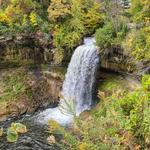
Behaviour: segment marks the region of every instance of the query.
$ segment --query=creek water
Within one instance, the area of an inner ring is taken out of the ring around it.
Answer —
[[[11,119],[7,121],[0,124],[0,126],[4,127],[4,136],[2,137],[0,137],[0,150],[58,150],[60,149],[55,145],[52,146],[47,143],[47,139],[48,135],[46,128],[46,126],[42,126],[39,124],[35,124],[32,118],[34,116],[32,115],[26,115],[19,118],[17,118]],[[24,134],[20,134],[18,139],[17,142],[11,143],[7,142],[6,136],[7,128],[10,127],[11,122],[18,122],[22,123],[27,126],[28,132]]]

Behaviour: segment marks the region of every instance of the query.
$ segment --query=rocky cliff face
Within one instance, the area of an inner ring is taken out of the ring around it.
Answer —
[[[118,72],[126,72],[133,73],[136,69],[135,64],[133,62],[133,58],[132,58],[127,54],[125,54],[124,50],[118,45],[119,46],[114,46],[110,49],[106,49],[105,51],[100,52],[101,62],[101,67],[103,67],[103,68]]]
[[[12,60],[21,61],[25,60],[29,61],[30,60],[35,63],[37,64],[46,63],[52,63],[54,59],[54,57],[53,52],[54,54],[52,43],[49,41],[45,41],[45,40],[42,34],[37,34],[35,35],[20,35],[13,37],[14,36],[8,37],[0,37],[0,60]],[[150,73],[150,70],[149,66],[150,62],[139,62],[137,61],[123,50],[120,45],[116,45],[111,48],[112,49],[107,49],[104,51],[100,53],[101,61],[101,67],[107,69],[119,72],[135,73],[133,74],[140,76],[145,73]],[[63,60],[68,62],[68,57],[67,60]]]
[[[5,96],[7,96],[7,89],[5,92],[3,85],[3,80],[2,76],[13,75],[13,73],[18,71],[25,72],[19,68],[15,68],[10,69],[7,65],[6,66],[2,62],[2,60],[10,61],[13,60],[21,61],[25,60],[29,61],[30,60],[37,64],[53,62],[53,53],[51,47],[52,47],[51,43],[45,42],[41,35],[21,35],[13,37],[0,37],[0,109],[1,107],[0,116],[0,120],[4,120],[8,117],[13,116],[17,116],[24,113],[29,112],[33,112],[37,109],[42,106],[43,107],[49,104],[53,104],[58,102],[61,89],[64,77],[64,76],[58,72],[44,71],[39,70],[29,71],[25,70],[26,81],[25,79],[26,90],[20,94],[12,100],[5,101]],[[101,64],[100,68],[104,68],[110,70],[118,72],[122,72],[131,73],[139,77],[141,77],[143,74],[150,73],[150,62],[137,62],[119,46],[113,46],[113,48],[100,52]],[[15,94],[15,88],[13,87],[11,91]],[[13,97],[11,94],[11,98]]]
[[[58,103],[61,89],[63,81],[59,74],[56,78],[56,74],[54,77],[54,73],[45,71],[35,70],[30,71],[25,69],[25,68],[20,67],[22,68],[16,68],[4,70],[0,70],[0,109],[1,107],[0,116],[0,121],[6,120],[8,117],[17,116],[18,116],[25,113],[30,113],[34,112],[38,109],[43,107],[47,107],[49,105],[53,105]],[[19,80],[18,81],[17,76],[19,76]],[[9,94],[8,92],[9,89]]]
[[[52,51],[50,50],[51,44],[50,42],[45,43],[43,38],[42,35],[27,35],[23,34],[25,35],[12,36],[6,37],[0,37],[0,59],[7,60],[18,60],[16,61],[25,60],[31,60],[36,63],[40,63],[52,61]]]
[[[130,54],[126,53],[124,49],[119,45],[117,46],[118,45],[114,46],[113,45],[112,49],[106,49],[105,51],[101,52],[100,51],[101,63],[101,67],[106,69],[118,72],[123,72],[132,74],[140,78],[143,74],[149,74],[150,72],[150,62],[144,62],[135,60]]]

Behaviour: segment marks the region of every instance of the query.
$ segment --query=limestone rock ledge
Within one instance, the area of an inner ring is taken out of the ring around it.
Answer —
[[[130,54],[126,53],[124,49],[119,45],[118,46],[114,46],[110,49],[107,49],[103,51],[100,51],[100,57],[101,63],[100,67],[106,69],[111,70],[117,72],[123,72],[135,75],[136,76],[139,78],[144,74],[149,74],[150,72],[150,61],[148,62],[144,62],[135,60]]]
[[[19,34],[21,35],[10,36],[4,37],[0,36],[0,59],[9,60],[31,60],[36,63],[40,64],[40,63],[52,61],[53,57],[53,54],[51,50],[52,45],[51,42],[48,41],[44,42],[45,41],[43,36],[38,34]]]

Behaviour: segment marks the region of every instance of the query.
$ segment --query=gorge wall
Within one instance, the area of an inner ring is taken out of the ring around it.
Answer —
[[[18,60],[16,61],[25,60],[31,60],[35,63],[39,63],[38,64],[46,62],[52,61],[52,52],[51,49],[50,51],[51,43],[45,43],[43,37],[41,37],[37,35],[27,35],[23,34],[25,35],[12,36],[4,37],[0,37],[0,59],[3,60]]]
[[[7,37],[0,37],[0,60],[6,60],[10,61],[13,60],[20,61],[25,60],[30,61],[28,60],[34,61],[32,62],[36,64],[47,63],[54,63],[54,57],[53,44],[49,41],[45,41],[44,37],[41,35],[36,34],[38,35],[22,35]],[[125,50],[119,45],[113,45],[111,49],[107,49],[101,52],[100,50],[101,62],[101,68],[106,68],[104,69],[112,70],[117,72],[121,72],[132,73],[140,77],[143,74],[148,73],[150,72],[150,68],[149,66],[150,62],[142,62],[134,60],[134,58],[130,56],[130,54],[125,53]],[[68,58],[66,53],[64,62],[68,62]]]
[[[17,102],[15,101],[8,102],[6,106],[0,114],[0,120],[4,120],[10,116],[17,116],[24,113],[29,112],[33,112],[40,107],[46,106],[50,103],[53,104],[58,102],[63,81],[63,75],[60,76],[59,73],[44,71],[39,70],[33,71],[28,70],[26,73],[28,77],[28,80],[26,80],[28,87],[32,92],[32,97],[30,100],[24,92],[18,99]],[[8,37],[0,37],[0,79],[7,74],[13,75],[12,71],[14,68],[11,69],[9,65],[8,66],[3,64],[3,61],[7,62],[14,60],[21,62],[24,60],[28,62],[31,60],[35,64],[49,63],[53,63],[53,57],[52,43],[48,42],[46,43],[42,37],[33,35],[20,35],[13,37],[14,36]],[[104,51],[100,51],[100,57],[101,62],[100,67],[101,68],[118,72],[130,73],[135,75],[140,78],[143,74],[150,73],[150,62],[138,62],[133,59],[130,55],[125,53],[123,49],[119,46],[113,46],[112,49],[107,49]],[[0,85],[0,96],[2,96],[6,93],[1,89],[4,89]],[[20,70],[20,68],[17,69]]]

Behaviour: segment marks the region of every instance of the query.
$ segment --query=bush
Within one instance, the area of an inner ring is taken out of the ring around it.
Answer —
[[[124,47],[126,47],[126,51],[127,50],[131,53],[132,57],[133,57],[137,60],[148,61],[150,58],[150,40],[149,35],[150,31],[150,27],[145,27],[138,30],[134,30],[128,34],[127,38],[126,36],[126,41],[124,43]]]
[[[145,147],[145,146],[150,144],[150,123],[149,125],[150,117],[150,95],[149,91],[150,85],[150,75],[145,75],[142,80],[142,85],[141,89],[128,94],[118,102],[123,111],[123,114],[126,116],[127,120],[126,118],[125,128],[131,132],[137,139],[137,142],[143,146]]]
[[[149,8],[150,4],[149,6],[149,0],[143,0],[145,1],[141,0],[132,0],[132,4],[131,6],[130,13],[132,14],[132,18],[134,22],[139,23],[145,25],[147,24],[148,26],[150,22],[150,17]]]
[[[113,41],[113,36],[114,32],[113,27],[111,23],[106,24],[103,28],[99,28],[96,32],[95,34],[96,42],[100,49],[101,50],[103,50],[107,48],[110,48]]]
[[[53,22],[61,21],[61,20],[65,18],[70,14],[70,9],[68,8],[70,8],[68,4],[60,0],[52,0],[49,7],[48,8],[49,20]]]

